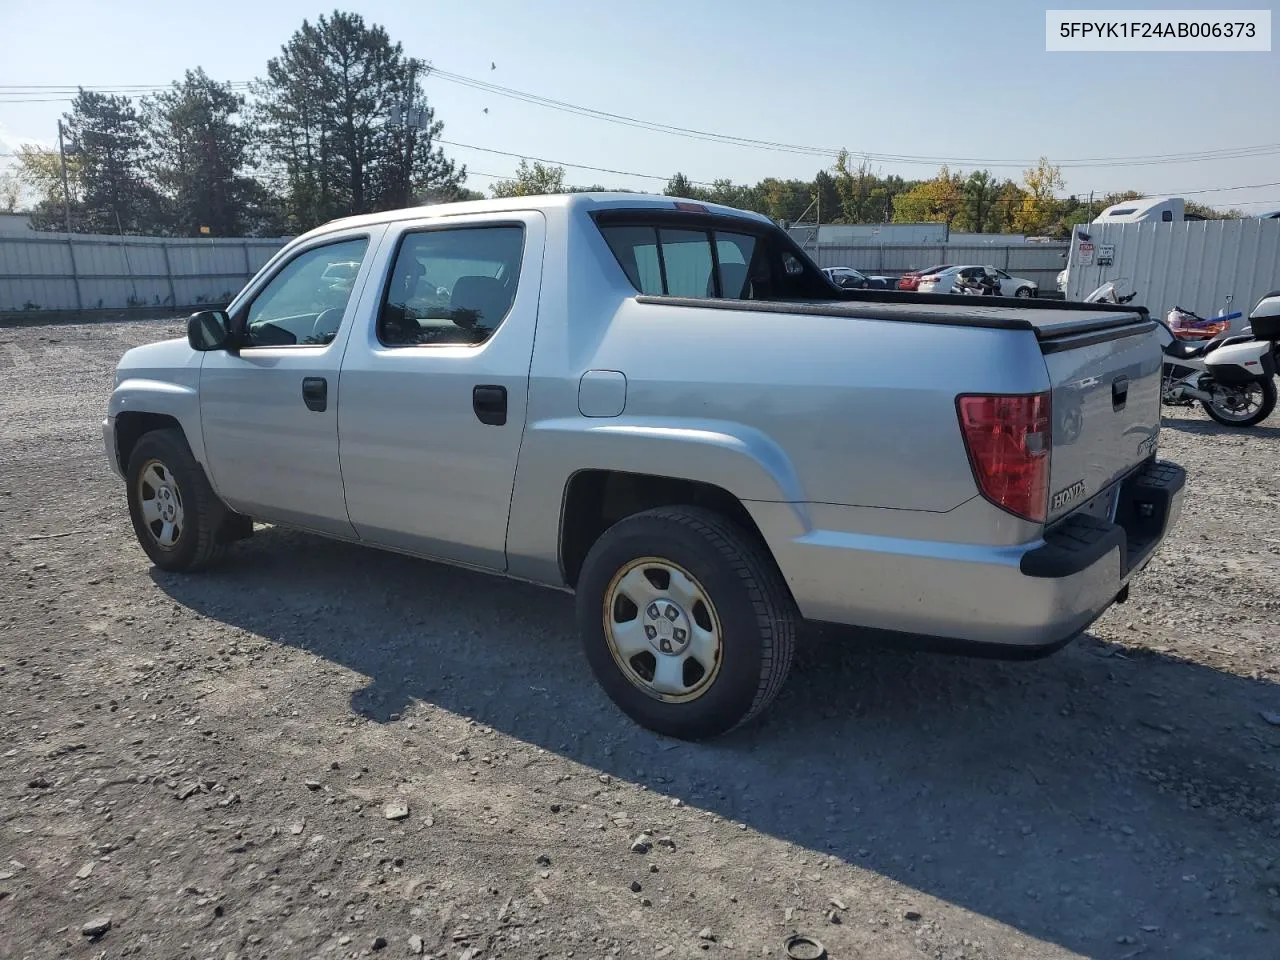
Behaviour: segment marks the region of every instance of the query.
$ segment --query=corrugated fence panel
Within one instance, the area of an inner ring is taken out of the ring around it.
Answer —
[[[24,237],[0,237],[0,309],[77,309],[74,283],[71,278],[72,268],[71,247],[67,242],[46,238],[41,242],[32,242]]]
[[[1222,310],[1248,312],[1264,294],[1280,288],[1280,220],[1249,218],[1232,220],[1091,225],[1085,228],[1095,246],[1092,264],[1080,264],[1079,239],[1073,239],[1067,296],[1078,301],[1109,280],[1125,280],[1123,285],[1138,292],[1136,301],[1162,319],[1176,305],[1208,317]],[[1102,246],[1115,247],[1111,265],[1098,264]],[[1233,323],[1233,329],[1244,325],[1244,318]]]
[[[40,310],[117,309],[133,307],[172,307],[179,309],[206,304],[225,304],[287,242],[287,238],[225,239],[122,237],[41,233],[33,236],[0,236],[0,313]]]
[[[250,241],[246,244],[251,268],[255,274],[260,269],[279,251],[281,245],[260,241]]]
[[[180,242],[168,248],[174,276],[191,276],[216,274],[244,276],[248,271],[244,243],[222,246],[209,246],[210,241],[198,242]]]
[[[72,310],[79,308],[72,280],[50,279],[30,279],[14,278],[0,274],[0,309],[23,310],[39,309]]]

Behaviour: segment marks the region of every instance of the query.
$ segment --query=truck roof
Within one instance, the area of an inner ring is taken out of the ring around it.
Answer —
[[[673,209],[677,203],[696,204],[710,214],[746,219],[772,226],[774,222],[764,215],[705,201],[651,194],[620,192],[582,192],[565,194],[523,196],[427,205],[343,218],[326,223],[302,235],[300,240],[342,229],[414,219],[488,213],[553,210],[651,209]]]

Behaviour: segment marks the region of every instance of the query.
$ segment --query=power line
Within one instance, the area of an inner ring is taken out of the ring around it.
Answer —
[[[453,141],[437,137],[434,142],[466,149],[470,149],[493,154],[558,166],[622,176],[627,176],[668,182],[672,176],[639,173],[538,157],[528,154],[501,150]],[[691,183],[710,187],[711,181],[689,181]]]
[[[831,157],[839,155],[839,149],[748,138],[650,121],[549,98],[433,67],[428,75],[477,90],[561,111],[633,127],[701,140],[817,156]],[[1060,161],[1057,166],[1142,165],[1175,163],[1269,155],[1280,152],[1280,143],[1253,146],[1194,151],[1183,153],[1148,154],[1125,157],[1087,157]],[[947,157],[856,151],[850,151],[851,157],[888,162],[927,164],[931,165],[978,164],[989,166],[1028,166],[1035,161],[965,157]]]
[[[841,149],[742,137],[651,121],[549,98],[433,67],[426,75],[481,91],[560,111],[641,129],[705,141],[821,157],[836,157]],[[1162,153],[1112,157],[1092,157],[1065,159],[1055,163],[1058,167],[1123,166],[1147,166],[1271,156],[1280,152],[1280,144],[1258,145],[1193,151],[1182,153]],[[990,167],[1025,167],[1036,162],[1021,159],[929,156],[865,151],[856,151],[849,156],[866,161],[929,165],[978,165]],[[70,97],[4,99],[5,95],[20,96],[33,92],[77,92],[81,87],[70,85],[0,85],[0,103],[62,102]],[[99,92],[119,91],[133,97],[170,89],[168,85],[107,85],[82,88]],[[232,81],[232,88],[250,88],[252,81]]]
[[[73,101],[82,89],[86,92],[125,97],[132,99],[172,90],[173,84],[157,85],[117,85],[86,87],[70,85],[23,86],[13,85],[0,85],[0,104],[52,103]],[[251,88],[252,81],[231,81],[220,85],[236,91],[244,91]]]

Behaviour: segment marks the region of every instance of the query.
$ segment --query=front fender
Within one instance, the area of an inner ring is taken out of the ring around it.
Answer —
[[[775,441],[754,428],[725,421],[643,418],[599,420],[569,417],[530,423],[525,433],[516,473],[507,538],[508,571],[513,575],[547,583],[560,583],[559,540],[563,494],[572,475],[584,470],[605,470],[684,479],[718,486],[744,502],[756,501],[801,504],[805,499],[798,475],[786,454]]]
[[[108,402],[108,418],[119,423],[120,418],[135,414],[146,414],[172,417],[181,426],[189,446],[197,461],[205,465],[205,455],[200,421],[198,392],[194,386],[140,377],[125,377],[114,389]]]

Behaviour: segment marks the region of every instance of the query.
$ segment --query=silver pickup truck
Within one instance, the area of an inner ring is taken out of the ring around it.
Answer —
[[[103,429],[108,460],[126,482],[129,513],[142,548],[161,569],[200,570],[264,521],[573,591],[586,655],[606,693],[639,724],[683,739],[716,736],[760,713],[782,687],[802,620],[858,625],[888,637],[1009,656],[1041,655],[1067,642],[1127,592],[1179,513],[1185,471],[1157,458],[1161,356],[1155,325],[1142,309],[840,289],[769,219],[729,208],[633,194],[585,194],[473,202],[396,211],[333,222],[288,243],[226,309],[192,315],[187,338],[131,349],[120,362]]]

